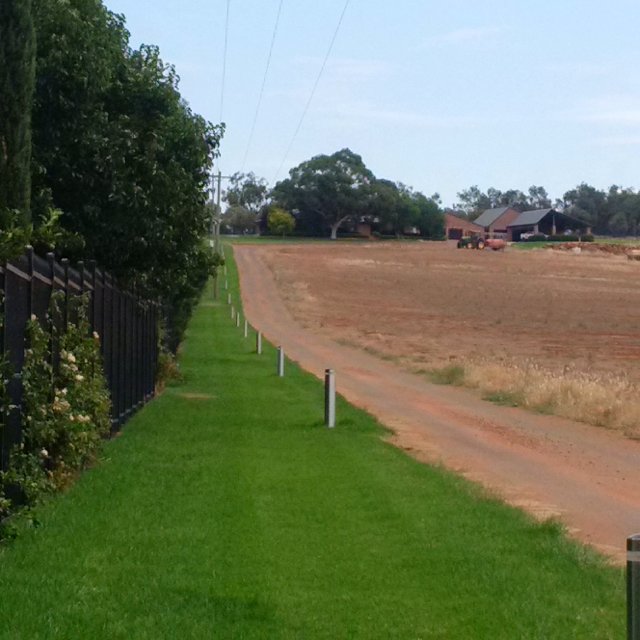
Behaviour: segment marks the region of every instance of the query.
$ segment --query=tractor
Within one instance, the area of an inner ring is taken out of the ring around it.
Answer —
[[[474,236],[460,239],[457,244],[457,248],[475,249],[482,250],[486,248],[489,248],[495,251],[504,250],[506,246],[505,240],[497,238],[488,238],[486,239],[480,236]]]

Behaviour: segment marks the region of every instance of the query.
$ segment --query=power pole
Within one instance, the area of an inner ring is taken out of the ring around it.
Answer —
[[[213,236],[212,243],[212,248],[214,253],[221,254],[220,237],[221,215],[221,183],[222,179],[230,179],[232,176],[223,176],[219,169],[217,173],[214,177],[214,185],[217,180],[217,188],[212,186],[216,191],[216,198],[215,211],[212,217],[212,232]],[[218,299],[218,283],[217,272],[214,281],[214,298]]]

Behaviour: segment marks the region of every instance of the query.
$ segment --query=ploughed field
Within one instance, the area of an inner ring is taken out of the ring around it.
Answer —
[[[508,249],[504,252],[461,250],[448,243],[410,242],[390,243],[274,245],[258,249],[275,276],[291,312],[302,325],[337,340],[392,359],[413,371],[432,370],[467,362],[502,363],[506,366],[535,367],[559,375],[582,372],[606,378],[620,377],[635,386],[640,383],[640,264],[622,256],[575,254],[542,249],[525,252]]]

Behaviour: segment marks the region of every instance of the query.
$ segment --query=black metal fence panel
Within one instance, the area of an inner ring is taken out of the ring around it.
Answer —
[[[110,275],[96,268],[95,263],[81,263],[73,269],[65,259],[58,263],[50,253],[45,260],[28,250],[26,254],[0,267],[0,347],[4,352],[12,373],[7,386],[12,408],[2,419],[3,426],[0,430],[0,469],[6,470],[10,451],[22,439],[21,412],[22,389],[20,378],[26,348],[25,339],[27,321],[34,315],[44,325],[48,321],[52,294],[55,290],[65,292],[61,317],[49,319],[64,324],[77,321],[77,305],[70,304],[75,296],[88,296],[88,318],[91,330],[99,335],[106,379],[112,402],[112,432],[117,430],[145,403],[154,396],[158,351],[158,306],[118,288]],[[55,364],[58,354],[53,354]]]

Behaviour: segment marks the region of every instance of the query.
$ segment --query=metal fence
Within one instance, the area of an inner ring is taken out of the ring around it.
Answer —
[[[0,345],[6,353],[13,374],[8,383],[8,391],[13,408],[5,417],[0,436],[0,469],[6,469],[11,448],[21,441],[21,423],[20,406],[22,398],[20,375],[24,361],[26,323],[33,314],[42,321],[49,310],[52,293],[61,290],[64,300],[62,314],[65,319],[72,319],[74,305],[69,304],[73,297],[86,294],[88,298],[88,319],[92,330],[99,334],[105,374],[112,403],[112,431],[116,431],[154,394],[158,349],[158,307],[118,288],[110,275],[100,270],[92,263],[79,263],[76,268],[71,268],[67,260],[56,262],[52,253],[43,259],[28,249],[23,256],[0,266],[0,311],[4,319],[0,328]]]

